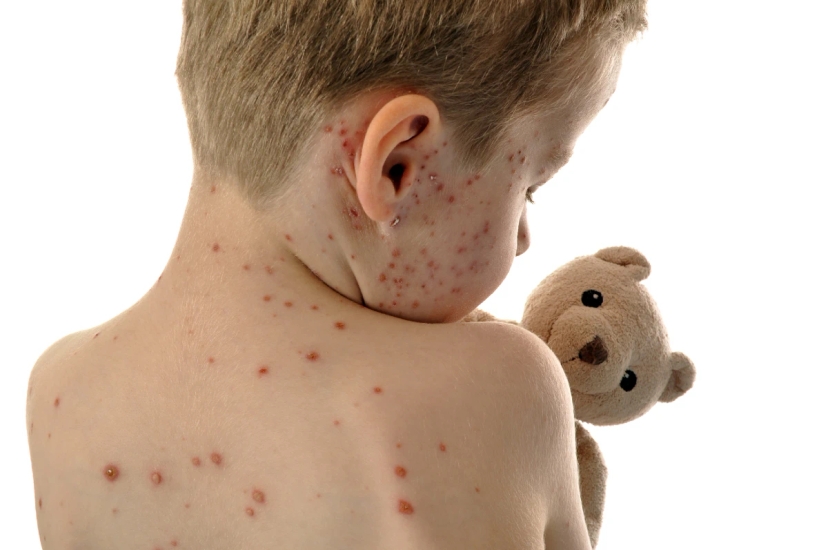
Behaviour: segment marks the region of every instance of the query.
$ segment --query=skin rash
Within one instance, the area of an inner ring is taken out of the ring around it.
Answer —
[[[295,346],[298,369],[325,369],[336,352],[330,341],[353,330],[355,316],[348,313],[350,306],[417,322],[451,322],[460,319],[486,298],[503,281],[515,256],[523,253],[530,245],[525,206],[532,193],[568,160],[575,141],[614,89],[614,79],[607,80],[598,96],[561,112],[520,122],[511,129],[491,168],[485,172],[460,172],[451,131],[442,121],[438,109],[425,97],[383,92],[368,96],[319,128],[311,161],[298,174],[294,188],[274,211],[263,214],[252,210],[222,181],[194,183],[179,238],[168,265],[144,300],[146,310],[187,321],[186,303],[194,296],[210,296],[212,311],[254,313],[265,322],[291,323],[301,318],[318,318],[328,332]],[[221,448],[205,448],[180,455],[172,465],[144,470],[127,456],[100,456],[97,478],[101,484],[117,487],[139,482],[162,493],[175,481],[176,468],[225,474],[233,470],[233,456]],[[406,495],[406,484],[418,475],[401,460],[384,466],[399,486],[394,510],[402,517],[416,518],[418,503]],[[268,510],[268,492],[253,478],[237,488],[247,494],[247,501],[237,509],[238,516],[253,521]],[[243,368],[250,385],[273,384],[285,367],[263,357]],[[364,399],[389,399],[395,390],[382,379],[364,387]],[[88,338],[98,346],[120,346],[128,336],[101,330]],[[70,393],[50,397],[53,424],[72,407]],[[227,367],[220,350],[205,350],[200,368],[219,369]],[[447,460],[452,444],[435,437],[431,450],[436,460]],[[37,513],[47,513],[54,504],[37,495]],[[346,424],[342,417],[332,417],[328,429],[342,430]],[[36,437],[35,424],[30,423],[30,437]],[[38,434],[51,439],[51,433],[39,429]],[[397,441],[394,449],[403,449],[405,441]],[[480,486],[468,488],[479,495]],[[176,547],[178,538],[167,543]]]

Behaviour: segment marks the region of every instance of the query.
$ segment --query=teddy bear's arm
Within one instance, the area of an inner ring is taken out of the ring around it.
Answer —
[[[576,450],[579,472],[579,482],[582,504],[590,540],[593,550],[596,546],[602,521],[606,488],[607,470],[598,445],[581,423],[576,420]]]

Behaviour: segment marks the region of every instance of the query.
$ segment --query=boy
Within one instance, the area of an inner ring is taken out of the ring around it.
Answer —
[[[541,340],[518,327],[502,323],[457,324],[503,281],[514,257],[528,249],[525,201],[568,159],[576,139],[612,95],[624,46],[645,26],[644,0],[421,1],[317,0],[184,0],[184,26],[177,71],[192,141],[195,168],[190,197],[175,250],[157,284],[130,309],[98,327],[65,337],[42,354],[30,377],[28,417],[38,522],[44,549],[265,548],[588,549],[589,543],[579,497],[570,394],[558,361]]]

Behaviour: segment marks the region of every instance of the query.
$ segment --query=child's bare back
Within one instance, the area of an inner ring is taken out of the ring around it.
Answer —
[[[177,243],[162,276],[131,309],[92,330],[84,330],[54,344],[33,369],[27,409],[39,528],[44,549],[423,548],[586,548],[589,544],[578,491],[570,390],[556,359],[542,341],[517,326],[499,323],[464,324],[455,322],[478,306],[503,281],[515,256],[529,248],[526,203],[532,193],[568,161],[576,140],[614,91],[621,51],[644,13],[596,2],[595,25],[577,32],[578,18],[553,11],[543,16],[516,8],[503,16],[514,24],[531,26],[538,19],[570,25],[571,39],[534,77],[558,83],[509,97],[510,86],[530,86],[532,79],[510,49],[498,69],[474,63],[487,63],[494,51],[484,44],[466,60],[438,59],[447,65],[444,83],[403,88],[399,73],[384,66],[376,41],[361,63],[376,62],[376,79],[392,70],[396,83],[384,87],[364,81],[364,92],[339,82],[341,95],[315,100],[351,64],[313,61],[303,79],[305,96],[269,77],[294,68],[297,61],[282,51],[283,68],[259,75],[258,93],[232,76],[239,65],[222,49],[231,34],[210,36],[215,25],[234,27],[263,56],[277,55],[267,24],[287,33],[294,23],[297,34],[283,39],[306,53],[296,41],[310,40],[320,53],[339,31],[344,45],[357,30],[376,39],[361,4],[319,1],[328,10],[342,10],[315,40],[317,19],[278,11],[207,13],[198,4],[185,1],[185,27],[178,72],[194,146],[195,177]],[[479,19],[479,32],[493,40],[511,40],[512,28],[492,26],[481,1],[460,9],[434,2],[446,15],[419,22],[455,41],[448,18]],[[477,107],[453,94],[464,80],[496,76]],[[399,4],[400,13],[374,14],[389,25],[403,24],[411,3]],[[562,34],[534,35],[531,46],[546,52]],[[471,51],[479,46],[473,32],[457,51]],[[453,111],[466,112],[470,121],[460,132]],[[470,140],[475,128],[492,130],[492,137]],[[588,43],[602,32],[619,42]],[[403,44],[399,56],[416,55]]]
[[[549,487],[538,485],[556,455],[538,456],[535,448],[552,449],[533,440],[543,436],[542,372],[516,363],[488,342],[507,336],[520,340],[512,326],[436,325],[390,322],[378,314],[339,300],[314,302],[296,293],[274,292],[272,309],[277,319],[255,318],[223,334],[195,318],[185,323],[142,303],[108,324],[70,336],[46,355],[32,377],[32,453],[44,548],[302,548],[541,548],[549,516]]]

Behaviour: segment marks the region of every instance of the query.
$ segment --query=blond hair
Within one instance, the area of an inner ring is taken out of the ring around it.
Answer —
[[[511,120],[551,101],[565,102],[573,82],[580,80],[588,64],[582,58],[616,58],[626,44],[646,27],[645,0],[184,0],[182,36],[176,72],[187,118],[196,172],[234,180],[250,203],[261,209],[281,192],[323,123],[362,91],[405,89],[422,93],[433,100],[452,129],[461,161],[466,168],[485,166]],[[550,87],[557,87],[556,100],[550,100]]]

